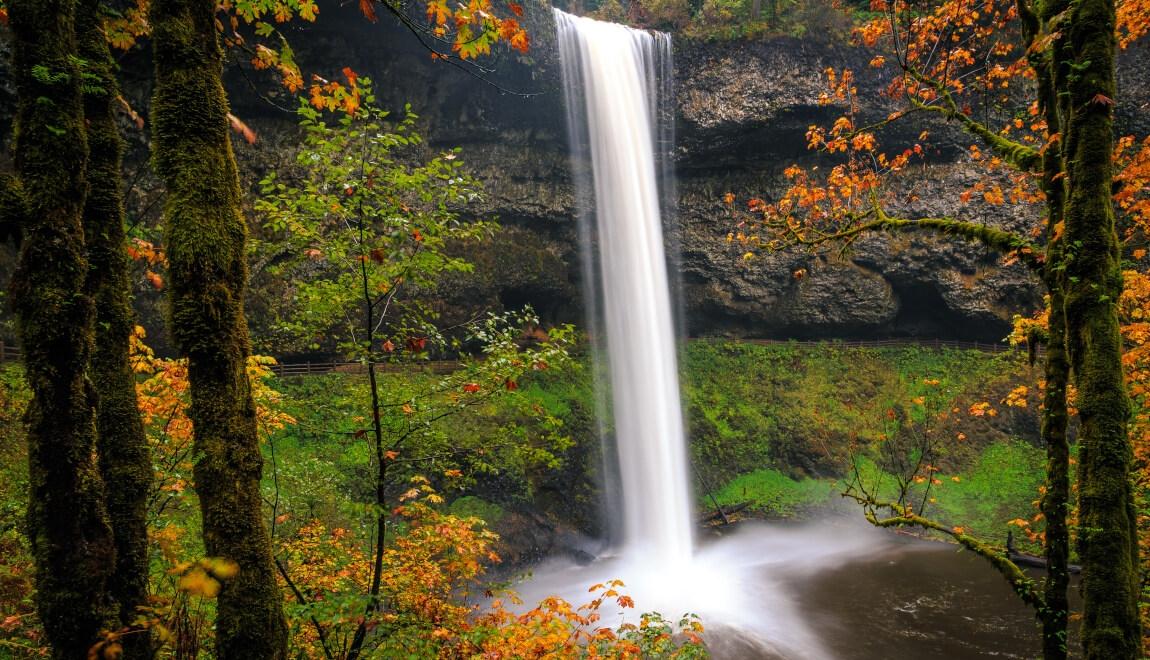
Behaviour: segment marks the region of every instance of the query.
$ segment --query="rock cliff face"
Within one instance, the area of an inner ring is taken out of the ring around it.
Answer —
[[[824,67],[853,65],[867,112],[882,117],[890,110],[864,57],[852,49],[811,39],[778,38],[752,42],[676,43],[677,145],[673,159],[677,174],[678,212],[668,238],[682,250],[673,262],[681,277],[686,323],[691,334],[779,338],[917,336],[997,341],[1007,334],[1011,315],[1028,313],[1041,304],[1041,291],[1021,266],[1001,266],[999,256],[974,245],[919,236],[874,236],[861,241],[847,254],[776,253],[744,262],[724,239],[732,224],[721,195],[773,197],[782,187],[782,170],[793,162],[816,163],[805,147],[805,129],[836,111],[816,104]],[[306,72],[332,76],[345,65],[373,78],[381,104],[401,112],[407,102],[418,113],[431,150],[462,146],[462,159],[486,182],[487,198],[475,214],[498,217],[505,230],[493,245],[467,250],[477,265],[476,276],[447,283],[443,309],[460,313],[531,303],[549,320],[583,322],[576,214],[553,24],[548,7],[536,4],[527,10],[534,43],[529,56],[503,54],[482,63],[491,73],[436,63],[410,34],[387,21],[369,24],[351,6],[325,5],[320,21],[287,33]],[[292,100],[241,62],[227,74],[234,111],[261,134],[257,145],[236,144],[246,182],[253,185],[268,168],[290,161],[297,138]],[[962,162],[966,140],[945,124],[935,124],[931,165],[907,185],[905,209],[909,213],[953,212],[962,186],[972,175]],[[1136,83],[1150,77],[1138,52],[1125,55],[1122,79],[1132,101],[1122,119],[1132,128],[1147,130],[1146,87]],[[132,134],[134,211],[153,214],[158,186],[146,174],[146,134]],[[1029,222],[1025,208],[973,206],[974,221],[1017,227]],[[147,84],[132,84],[132,70],[148,71],[145,54],[125,61],[128,94],[137,111],[147,110]],[[10,101],[0,82],[0,112]],[[922,124],[902,128],[912,141]],[[808,275],[797,281],[791,274],[802,267]]]
[[[782,38],[751,43],[681,43],[676,45],[677,147],[674,154],[679,210],[668,241],[677,245],[686,323],[691,334],[760,337],[863,337],[918,336],[998,341],[1007,334],[1011,315],[1031,312],[1041,301],[1040,290],[1021,266],[1001,266],[999,256],[977,246],[921,236],[875,236],[859,242],[849,254],[818,256],[801,253],[770,254],[746,262],[723,240],[732,226],[722,193],[770,198],[781,187],[781,170],[793,162],[814,162],[805,148],[805,127],[835,111],[816,105],[824,67],[852,64],[861,72],[860,86],[870,112],[880,117],[890,111],[878,91],[879,83],[851,49],[804,40]],[[531,9],[535,41],[530,58],[504,56],[489,64],[496,70],[484,80],[432,61],[413,38],[390,26],[367,24],[353,15],[327,16],[298,39],[299,61],[314,68],[350,65],[374,78],[383,105],[399,109],[407,102],[420,114],[432,149],[462,146],[463,158],[486,183],[488,196],[477,214],[498,216],[505,229],[494,245],[468,250],[477,265],[476,275],[448,283],[445,309],[460,311],[531,303],[550,321],[583,321],[575,200],[550,15],[544,7]],[[959,163],[961,147],[938,151],[907,193],[906,211],[925,214],[953,209],[970,173]],[[271,163],[269,152],[290,147],[289,118],[268,110],[270,106],[239,91],[236,111],[271,137],[261,145],[239,149],[253,175]],[[1022,208],[975,207],[979,222],[1017,227],[1029,221]],[[808,275],[797,281],[791,274],[802,267]],[[947,136],[948,127],[939,124],[931,129]],[[916,136],[922,127],[904,128]]]

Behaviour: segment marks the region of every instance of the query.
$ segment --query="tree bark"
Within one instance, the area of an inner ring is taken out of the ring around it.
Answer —
[[[1062,39],[1073,57],[1067,61],[1065,96],[1070,114],[1065,118],[1064,149],[1069,184],[1065,218],[1065,255],[1067,344],[1077,387],[1080,422],[1078,547],[1083,567],[1083,646],[1087,660],[1121,660],[1141,657],[1140,640],[1137,530],[1131,478],[1132,451],[1126,428],[1130,409],[1125,387],[1117,306],[1122,289],[1120,249],[1111,197],[1113,174],[1113,109],[1115,94],[1115,0],[1074,0]]]
[[[129,339],[134,327],[127,256],[121,179],[122,143],[112,107],[118,95],[115,67],[102,29],[98,0],[82,0],[77,10],[77,33],[80,55],[85,62],[84,111],[87,124],[89,189],[82,216],[89,257],[88,288],[96,303],[95,345],[92,357],[92,378],[98,394],[97,418],[99,465],[106,488],[106,505],[115,540],[117,559],[110,590],[119,607],[120,625],[131,626],[140,606],[146,605],[148,593],[147,499],[153,480],[151,454],[138,409],[134,374],[129,363]],[[123,638],[124,660],[152,657],[154,653],[149,635],[134,633]]]
[[[1070,365],[1067,349],[1063,264],[1065,240],[1060,235],[1065,217],[1066,193],[1065,160],[1062,152],[1063,142],[1049,144],[1042,152],[1042,170],[1041,185],[1045,198],[1047,244],[1042,278],[1048,289],[1048,329],[1044,362],[1045,390],[1044,394],[1041,433],[1046,450],[1046,488],[1040,501],[1040,508],[1045,521],[1044,556],[1046,560],[1047,577],[1044,586],[1044,607],[1038,614],[1042,627],[1044,660],[1063,660],[1068,657],[1069,581],[1071,491],[1070,480],[1070,447],[1067,433],[1069,420],[1067,394],[1070,375]],[[1035,75],[1038,105],[1050,133],[1059,132],[1063,121],[1056,84],[1059,79],[1054,63],[1062,56],[1053,49],[1032,50],[1028,56]],[[1041,38],[1041,26],[1050,24],[1065,8],[1066,0],[1047,0],[1040,2],[1036,11],[1029,3],[1019,0],[1019,10],[1027,40],[1032,44]]]
[[[200,503],[206,552],[238,562],[239,576],[223,585],[217,604],[216,656],[221,660],[257,660],[286,658],[286,627],[270,549],[270,538],[261,513],[260,480],[262,467],[254,405],[245,365],[251,349],[243,307],[247,276],[245,257],[246,228],[241,212],[237,169],[228,133],[227,102],[221,81],[222,59],[215,23],[214,0],[155,0],[150,7],[157,81],[152,108],[155,164],[168,189],[165,210],[166,244],[170,270],[170,314],[173,339],[188,361],[196,456],[195,487]]]
[[[30,491],[26,526],[36,565],[36,605],[55,659],[85,658],[100,631],[114,621],[114,607],[107,590],[115,563],[115,545],[104,505],[104,488],[96,459],[95,396],[87,375],[93,338],[94,305],[85,287],[89,268],[81,219],[87,185],[85,174],[87,151],[76,40],[74,0],[12,0],[9,4],[15,58],[14,75],[18,97],[14,151],[16,171],[25,193],[24,240],[11,291],[32,399],[26,413]]]

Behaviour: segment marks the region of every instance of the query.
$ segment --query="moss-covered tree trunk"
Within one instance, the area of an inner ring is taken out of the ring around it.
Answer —
[[[196,460],[194,475],[201,511],[206,552],[238,562],[239,575],[225,584],[218,598],[216,656],[222,660],[260,660],[286,657],[286,627],[270,549],[270,538],[261,514],[260,479],[262,467],[254,405],[245,366],[251,349],[243,307],[247,276],[245,257],[246,228],[241,212],[237,170],[228,132],[228,106],[221,81],[222,56],[217,39],[214,0],[153,0],[151,7],[156,75],[152,112],[154,160],[167,189],[165,212],[172,336],[188,361]]]
[[[1059,287],[1051,287],[1049,337],[1046,345],[1044,409],[1042,423],[1042,435],[1047,454],[1045,490],[1041,500],[1041,510],[1046,521],[1044,551],[1047,562],[1047,577],[1044,587],[1044,609],[1040,614],[1043,632],[1043,660],[1060,660],[1067,657],[1069,562],[1070,541],[1068,519],[1070,507],[1070,483],[1069,468],[1070,450],[1067,434],[1068,415],[1066,397],[1069,369],[1065,343],[1065,328],[1062,309],[1062,295]]]
[[[30,495],[26,527],[36,563],[36,605],[55,659],[85,658],[99,631],[115,620],[107,586],[115,564],[115,547],[104,505],[104,488],[95,456],[96,431],[94,390],[87,377],[92,344],[94,305],[85,288],[88,269],[81,218],[87,187],[85,176],[87,154],[73,0],[12,0],[9,5],[15,59],[14,74],[18,97],[14,151],[16,171],[25,192],[24,241],[11,290],[32,398],[26,414],[29,454]]]
[[[151,455],[138,409],[134,375],[129,362],[129,339],[134,327],[125,234],[121,177],[122,143],[112,107],[118,94],[115,67],[101,26],[100,5],[97,0],[82,0],[77,10],[77,37],[87,76],[84,88],[84,110],[87,126],[89,190],[82,215],[90,266],[88,286],[96,304],[95,345],[92,357],[92,378],[98,394],[97,417],[99,465],[106,488],[106,505],[116,543],[117,563],[110,590],[119,607],[120,625],[129,626],[148,597],[147,499],[153,479]],[[145,634],[133,634],[122,638],[125,660],[152,657],[151,639]]]
[[[1115,94],[1115,0],[1074,0],[1064,28],[1066,47],[1071,54],[1064,93],[1068,109],[1064,131],[1064,150],[1069,184],[1065,217],[1066,305],[1067,342],[1077,388],[1080,423],[1078,548],[1083,568],[1083,643],[1086,658],[1093,660],[1123,660],[1141,657],[1138,607],[1138,559],[1137,533],[1131,477],[1132,451],[1126,428],[1130,407],[1125,388],[1117,306],[1122,287],[1119,246],[1112,203],[1113,110]]]
[[[1045,197],[1047,243],[1042,278],[1048,290],[1048,330],[1044,363],[1045,385],[1041,433],[1046,450],[1045,490],[1039,504],[1045,521],[1044,555],[1047,563],[1047,576],[1043,592],[1043,606],[1038,615],[1043,628],[1043,660],[1063,660],[1068,656],[1069,582],[1071,488],[1070,483],[1070,447],[1067,434],[1069,417],[1067,394],[1071,367],[1067,353],[1062,264],[1065,242],[1060,236],[1064,222],[1066,195],[1065,164],[1060,143],[1054,143],[1042,152],[1041,186]],[[1059,57],[1054,49],[1030,49],[1029,60],[1035,75],[1038,106],[1052,133],[1061,130],[1063,109],[1056,91],[1058,77],[1054,64]],[[1026,39],[1033,44],[1043,37],[1041,25],[1047,25],[1066,8],[1066,0],[1042,0],[1034,6],[1024,1],[1018,2]]]

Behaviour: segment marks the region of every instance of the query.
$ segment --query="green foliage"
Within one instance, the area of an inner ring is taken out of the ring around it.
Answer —
[[[489,525],[497,523],[506,515],[506,511],[498,505],[475,496],[469,495],[455,499],[450,505],[447,511],[452,515],[459,518],[476,518],[482,520]]]
[[[428,336],[435,342],[434,315],[420,299],[420,292],[431,288],[444,272],[469,272],[471,264],[446,252],[449,245],[490,235],[496,226],[489,222],[465,220],[459,209],[480,199],[479,183],[465,172],[456,149],[424,160],[421,137],[415,130],[416,115],[409,108],[404,118],[394,122],[375,103],[368,79],[358,79],[364,105],[353,114],[342,114],[334,121],[301,99],[299,110],[305,139],[296,159],[298,168],[283,174],[271,172],[261,181],[262,197],[256,203],[268,235],[254,248],[270,265],[265,275],[288,283],[280,301],[271,305],[279,316],[267,341],[274,342],[278,352],[336,347],[346,355],[363,358],[370,351],[424,353]],[[348,311],[363,309],[368,296],[370,321]],[[369,346],[366,327],[376,328],[377,345]]]
[[[962,527],[969,534],[984,541],[1003,544],[1008,531],[1014,530],[1018,547],[1041,554],[1041,545],[1026,538],[1022,529],[1011,525],[1011,521],[1026,521],[1034,519],[1043,481],[1044,451],[1025,443],[1014,441],[990,445],[966,468],[952,473],[936,472],[933,480],[912,484],[908,492],[917,513],[950,526]],[[858,461],[860,478],[876,500],[896,501],[899,491],[895,476],[885,472],[869,458],[860,457]]]
[[[30,548],[22,530],[28,489],[27,455],[21,418],[31,395],[18,366],[0,364],[0,657],[32,657],[39,654],[42,633],[34,613],[33,592],[33,562]]]
[[[800,517],[815,509],[824,508],[839,496],[836,484],[832,480],[804,478],[793,479],[776,469],[767,468],[741,475],[730,481],[715,494],[716,501],[723,507],[752,502],[752,512],[771,518],[787,518]]]
[[[816,347],[693,341],[684,353],[684,385],[693,455],[709,481],[722,481],[751,467],[774,467],[795,476],[835,476],[843,474],[851,444],[877,447],[888,437],[895,437],[904,422],[921,425],[960,402],[982,395],[987,384],[1002,377],[1011,382],[1023,378],[1022,367],[1014,356],[948,349],[937,350],[915,347],[873,349],[840,347],[832,343]],[[1001,437],[1002,431],[990,428],[988,432]]]
[[[579,365],[565,357],[569,338],[560,328],[553,341],[537,349],[520,350],[510,339],[515,334],[506,328],[501,335],[485,335],[492,349],[485,360],[465,364],[456,372],[441,376],[412,367],[402,372],[380,373],[381,411],[387,451],[389,490],[400,489],[414,476],[426,475],[434,488],[448,495],[463,495],[465,514],[496,523],[502,506],[524,506],[533,499],[537,487],[567,467],[568,452],[574,443],[562,417],[565,404],[540,383],[579,381]],[[277,385],[284,391],[284,411],[299,421],[273,434],[267,445],[270,462],[274,451],[275,475],[264,480],[265,497],[277,502],[277,513],[298,522],[320,519],[333,526],[356,527],[374,499],[373,480],[375,458],[367,428],[371,419],[365,403],[371,385],[362,374],[335,373],[322,376],[284,380]]]

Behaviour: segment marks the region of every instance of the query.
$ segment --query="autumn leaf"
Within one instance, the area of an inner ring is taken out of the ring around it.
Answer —
[[[367,20],[373,23],[377,21],[377,17],[373,0],[359,0],[359,7],[361,12]]]
[[[145,276],[148,281],[155,289],[159,290],[163,288],[164,284],[163,278],[158,274],[150,270],[145,272]]]
[[[1109,106],[1115,106],[1115,101],[1109,97],[1101,93],[1097,93],[1091,100],[1090,103],[1098,105]]]
[[[257,140],[256,133],[240,119],[231,113],[227,113],[227,118],[232,129],[242,136],[248,144],[255,144]]]

